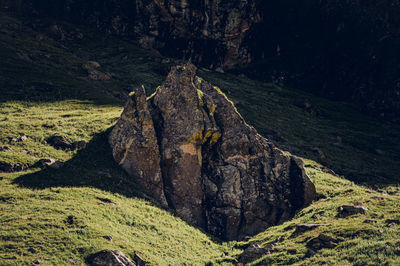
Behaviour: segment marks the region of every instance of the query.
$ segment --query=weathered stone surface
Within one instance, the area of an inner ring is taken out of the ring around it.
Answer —
[[[105,250],[97,253],[93,255],[89,259],[92,266],[135,266],[135,263],[134,263],[125,255],[120,251],[116,250]]]
[[[369,209],[363,206],[356,206],[348,205],[344,205],[338,208],[338,216],[343,218],[349,216],[357,214],[365,214],[368,210]]]
[[[39,167],[41,168],[50,166],[56,163],[57,162],[53,159],[49,158],[50,159],[41,159],[32,166],[35,167]]]
[[[327,224],[298,224],[297,226],[296,224],[296,229],[294,233],[297,234],[301,234],[305,232],[313,230],[321,226],[325,226]]]
[[[256,244],[253,244],[244,250],[244,251],[239,257],[239,262],[245,264],[251,262],[260,258],[270,253],[270,250],[266,248],[264,248]]]
[[[64,137],[60,136],[53,136],[47,139],[47,143],[51,145],[57,149],[73,149],[73,145],[67,140]]]
[[[15,163],[17,164],[5,162],[0,161],[0,172],[15,172],[24,171],[28,169],[29,167],[29,165],[20,163]]]
[[[324,234],[320,234],[318,237],[314,238],[307,243],[307,247],[308,247],[313,250],[318,250],[324,248],[333,248],[337,246],[339,241],[336,239],[330,236]]]
[[[259,135],[253,127],[247,125],[230,100],[218,88],[195,76],[196,66],[188,65],[173,68],[164,84],[159,87],[154,95],[146,100],[143,88],[136,89],[130,98],[121,117],[110,135],[109,140],[115,160],[134,178],[187,221],[203,228],[214,235],[223,239],[241,239],[248,235],[253,235],[272,225],[278,224],[292,217],[295,212],[311,202],[315,196],[315,188],[305,173],[301,160],[294,157],[285,155],[264,138]]]

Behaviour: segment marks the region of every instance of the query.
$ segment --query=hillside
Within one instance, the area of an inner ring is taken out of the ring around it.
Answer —
[[[293,220],[272,228],[244,242],[222,242],[209,236],[179,219],[169,210],[164,210],[122,171],[113,161],[107,142],[107,135],[121,113],[127,94],[124,88],[143,84],[150,95],[163,80],[170,67],[178,62],[138,48],[114,37],[58,21],[19,19],[0,12],[0,147],[8,147],[0,151],[1,163],[26,164],[32,167],[24,171],[0,174],[0,265],[21,265],[39,262],[43,265],[65,265],[85,263],[88,256],[103,249],[118,249],[133,258],[135,252],[139,252],[144,259],[155,265],[178,264],[234,263],[240,260],[239,256],[252,242],[268,249],[255,264],[321,264],[356,265],[379,264],[395,265],[400,263],[399,181],[400,127],[363,115],[349,104],[329,101],[295,90],[253,80],[241,75],[215,73],[204,69],[198,74],[206,80],[217,85],[232,98],[245,119],[263,135],[269,138],[281,148],[304,158],[307,172],[317,188],[319,199],[298,214]],[[57,150],[44,140],[56,135],[62,135],[71,142],[87,141],[86,147],[79,150]],[[312,255],[306,245],[322,232],[337,240],[333,249],[323,248]],[[339,218],[337,208],[343,205],[360,205],[369,208],[366,214]],[[42,158],[51,158],[64,163],[57,169],[42,169],[32,166]],[[301,234],[294,233],[297,224],[312,223],[325,224],[318,228]],[[94,69],[86,66],[89,61],[97,61],[100,66]],[[60,39],[56,33],[62,28],[67,38]],[[112,236],[112,241],[107,240],[104,236]],[[25,135],[27,140],[17,139]]]

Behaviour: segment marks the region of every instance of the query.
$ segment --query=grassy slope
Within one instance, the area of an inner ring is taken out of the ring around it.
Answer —
[[[2,265],[29,264],[38,259],[44,264],[69,265],[75,258],[80,265],[88,255],[105,248],[119,249],[131,256],[137,251],[154,264],[203,264],[207,262],[228,262],[241,251],[237,247],[248,243],[220,243],[160,208],[113,163],[106,141],[107,131],[120,115],[123,102],[116,97],[122,89],[130,84],[137,85],[144,84],[150,93],[162,80],[169,66],[158,56],[112,38],[83,30],[85,37],[82,41],[64,42],[65,48],[36,41],[37,32],[22,25],[20,21],[1,14],[0,19],[0,145],[10,145],[13,152],[0,152],[1,161],[31,163],[48,157],[67,162],[60,170],[45,170],[33,169],[25,173],[1,174],[0,187],[0,261]],[[202,76],[218,85],[237,101],[238,110],[264,135],[270,136],[293,153],[322,161],[357,181],[398,183],[399,135],[399,127],[381,123],[358,113],[345,103],[334,103],[299,92],[228,75],[200,71]],[[265,245],[274,240],[280,239],[276,247],[278,251],[264,257],[259,263],[322,263],[353,264],[358,262],[398,264],[400,255],[399,226],[387,227],[384,220],[399,217],[399,189],[393,185],[384,187],[387,195],[315,169],[316,162],[306,160],[307,171],[315,183],[319,193],[325,197],[299,213],[293,220],[262,233],[249,241]],[[324,231],[343,240],[336,249],[319,251],[314,257],[305,258],[305,243],[311,238]],[[85,140],[89,142],[87,148],[78,152],[56,150],[42,141],[53,134],[64,135],[72,141]],[[100,62],[102,70],[115,73],[112,81],[93,81],[83,78],[87,74],[81,67],[88,59]],[[361,202],[370,209],[367,215],[343,219],[335,218],[337,206],[352,203]],[[328,225],[299,236],[292,236],[293,225],[304,222],[320,222]],[[295,106],[294,99],[307,98],[321,110],[323,117],[315,117]],[[28,141],[10,144],[9,137],[28,136]],[[311,151],[313,146],[320,148],[327,157],[321,158]],[[332,145],[338,135],[344,140],[340,146]],[[378,220],[376,224],[362,223],[367,218]],[[113,236],[113,243],[103,239],[104,234]],[[374,145],[385,152],[382,156],[376,153]],[[373,200],[374,196],[385,197],[383,201]],[[296,249],[296,254],[287,254],[288,249]],[[114,204],[103,203],[104,199],[110,199]],[[68,216],[73,216],[73,224],[68,223]],[[220,255],[227,251],[227,258]]]

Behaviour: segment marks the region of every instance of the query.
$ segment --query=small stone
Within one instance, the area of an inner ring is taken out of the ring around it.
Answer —
[[[301,234],[308,231],[313,230],[321,226],[327,225],[325,224],[299,224],[297,225],[296,226],[296,231],[293,233],[297,234]]]
[[[29,252],[33,254],[36,254],[38,252],[33,248],[32,247],[28,249],[28,253]]]
[[[42,159],[37,162],[32,166],[34,167],[38,167],[42,168],[50,166],[56,163],[57,162],[53,159],[49,158],[50,159]]]
[[[338,208],[338,216],[343,218],[346,217],[357,214],[365,214],[368,210],[369,209],[363,206],[358,206],[344,205]]]
[[[86,148],[87,142],[85,141],[79,141],[72,143],[73,148],[76,150],[82,149]]]
[[[64,166],[64,163],[62,162],[56,161],[58,162],[56,162],[52,164],[48,165],[48,167],[52,169],[57,169],[55,170],[59,169]]]
[[[1,162],[0,160],[0,172],[5,172],[9,173],[14,172],[18,172],[27,170],[30,167],[26,164],[18,163],[14,164],[14,163]]]
[[[74,265],[75,264],[79,261],[78,260],[73,258],[69,258],[67,262]]]
[[[57,149],[64,149],[62,150],[68,149],[72,150],[73,148],[72,144],[67,140],[64,137],[60,136],[53,136],[47,139],[47,143],[56,148]]]
[[[89,61],[83,65],[82,68],[86,70],[91,70],[100,68],[101,66],[98,62],[94,61]]]
[[[111,236],[101,236],[106,240],[112,242],[113,241],[113,237]]]
[[[23,135],[25,136],[22,136],[18,139],[22,142],[23,142],[27,140],[28,139],[27,136]]]
[[[269,250],[265,248],[263,248],[257,244],[253,244],[244,250],[244,252],[240,255],[239,260],[239,261],[246,264],[262,257],[268,254]]]
[[[307,247],[311,248],[313,250],[318,250],[324,248],[333,248],[337,246],[338,240],[337,240],[332,237],[321,233],[319,236],[311,240],[307,243]]]
[[[38,260],[35,261],[31,264],[34,265],[41,265],[42,261],[38,259]]]
[[[135,266],[135,263],[134,263],[124,254],[120,251],[116,250],[103,250],[93,255],[88,259],[89,261],[92,266],[104,266],[108,265],[119,266]]]
[[[10,152],[14,150],[9,146],[3,146],[1,147],[0,148],[0,152]]]
[[[387,224],[392,225],[396,225],[394,224],[400,225],[400,219],[388,219],[384,222]]]
[[[382,201],[386,199],[382,197],[373,197],[370,199],[378,200]]]

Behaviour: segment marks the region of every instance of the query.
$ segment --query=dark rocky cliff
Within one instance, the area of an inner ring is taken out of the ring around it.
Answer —
[[[135,179],[162,202],[175,210],[179,216],[218,237],[227,240],[240,239],[260,232],[273,225],[279,224],[291,218],[297,211],[311,203],[316,195],[315,187],[306,174],[301,159],[285,155],[257,133],[255,129],[247,125],[230,100],[218,88],[195,76],[196,68],[190,64],[172,69],[163,85],[158,88],[154,95],[147,99],[143,88],[136,89],[128,102],[120,119],[110,135],[109,140],[115,160]]]
[[[270,81],[303,89],[324,96],[341,100],[350,100],[382,116],[398,122],[400,115],[400,37],[400,3],[394,0],[344,0],[307,1],[275,0],[271,1],[251,0],[234,0],[230,1],[212,0],[159,0],[155,1],[141,0],[89,0],[85,1],[69,0],[52,1],[36,0],[21,0],[17,1],[1,0],[0,5],[4,8],[21,10],[40,16],[52,16],[90,25],[136,42],[144,47],[157,50],[166,55],[186,59],[190,58],[198,65],[220,70],[242,67],[251,67],[246,71],[250,75]]]

